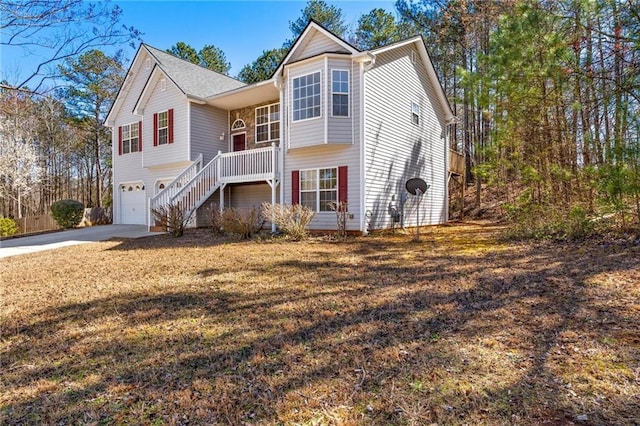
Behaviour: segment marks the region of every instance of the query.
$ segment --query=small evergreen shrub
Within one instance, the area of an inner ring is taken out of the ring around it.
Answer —
[[[284,205],[267,203],[263,203],[262,208],[262,213],[265,219],[272,221],[286,235],[295,240],[300,240],[305,239],[308,235],[307,227],[315,215],[314,211],[306,207],[299,204],[291,205]]]
[[[531,198],[529,193],[525,191],[513,204],[503,204],[510,227],[507,233],[509,237],[517,239],[553,239],[560,240],[585,238],[593,234],[596,229],[595,222],[590,218],[585,209],[579,206],[573,206],[567,211],[554,206],[534,203]]]
[[[82,220],[84,212],[84,206],[80,201],[67,199],[68,200],[61,200],[54,202],[51,206],[52,215],[60,227],[66,229],[72,228],[78,225]]]
[[[5,237],[15,235],[19,229],[17,223],[13,219],[0,216],[0,237]]]

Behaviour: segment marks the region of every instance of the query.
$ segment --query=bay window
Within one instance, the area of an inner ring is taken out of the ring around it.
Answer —
[[[294,78],[292,82],[293,86],[293,91],[292,95],[293,99],[292,116],[293,122],[319,117],[321,116],[321,94],[320,71],[314,73]]]
[[[332,116],[337,117],[349,117],[349,71],[345,70],[332,70]]]

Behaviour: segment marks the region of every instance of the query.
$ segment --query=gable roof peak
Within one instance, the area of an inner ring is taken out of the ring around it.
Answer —
[[[310,19],[304,29],[291,45],[287,53],[278,66],[276,70],[272,75],[271,78],[281,72],[283,68],[295,54],[297,50],[303,43],[303,42],[309,35],[312,30],[320,32],[340,46],[350,54],[360,53],[360,50],[349,43],[326,28],[316,20]]]
[[[141,44],[154,59],[158,67],[185,95],[200,98],[204,98],[243,86],[245,83],[220,73],[178,57],[147,44]]]

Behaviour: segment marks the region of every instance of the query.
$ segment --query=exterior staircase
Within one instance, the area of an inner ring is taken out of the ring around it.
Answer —
[[[233,183],[265,181],[275,188],[279,180],[279,156],[280,148],[274,144],[270,147],[226,153],[219,152],[210,162],[202,167],[202,154],[177,177],[156,195],[150,199],[149,207],[150,223],[155,224],[152,212],[162,207],[167,207],[171,205],[180,205],[186,216],[191,216],[201,206],[219,189],[223,189],[228,184]],[[155,230],[153,224],[150,229]]]

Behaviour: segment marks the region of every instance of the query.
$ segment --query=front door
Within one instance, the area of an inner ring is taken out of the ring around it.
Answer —
[[[246,134],[244,133],[239,133],[241,134],[236,134],[232,136],[233,144],[233,152],[245,150],[246,148]]]

